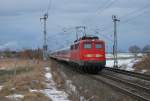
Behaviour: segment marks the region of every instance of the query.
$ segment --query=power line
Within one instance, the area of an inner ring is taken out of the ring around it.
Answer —
[[[127,19],[123,21],[122,21],[121,25],[123,23],[128,23],[129,21],[138,17],[144,13],[148,11],[147,9],[146,11],[142,12],[144,11],[140,12],[141,13],[137,15]],[[148,8],[149,8],[149,7],[148,6]],[[139,13],[139,12],[138,11],[138,13]],[[115,64],[116,64],[116,63],[115,62]]]
[[[103,13],[101,12],[103,12],[114,4],[117,0],[107,0],[106,5],[99,11],[100,10],[97,11],[99,15]],[[109,3],[109,1],[110,1],[110,2]],[[108,2],[108,3],[107,4],[107,2]],[[99,14],[99,12],[100,12],[100,13]]]
[[[49,0],[47,8],[46,13],[49,14],[49,10],[51,9],[52,5],[52,0]]]
[[[125,24],[130,23],[131,19],[133,21],[134,20],[138,17],[142,15],[144,13],[149,11],[144,11],[144,12],[132,17],[125,20],[122,20],[120,24],[121,25],[124,25],[124,23],[127,23]],[[109,27],[107,28],[105,28],[104,31],[105,32],[105,29],[109,29],[111,31],[106,30],[109,31],[105,33],[111,33],[112,33],[113,29],[111,26],[111,28]],[[119,26],[121,27],[123,26]]]
[[[100,8],[101,9],[102,9],[112,0],[105,0],[107,1],[102,4],[105,5],[104,7],[99,7],[98,9],[98,13]]]
[[[117,0],[108,0],[103,4],[106,6],[102,7],[102,9],[95,12],[101,12],[97,14],[99,14],[99,15],[103,13],[103,12],[114,4]],[[113,40],[107,36],[105,35],[102,36],[109,40],[113,42]]]
[[[103,6],[104,5],[101,9],[99,9],[100,7],[98,8],[98,10],[96,10],[96,13],[97,13],[100,15],[107,9],[113,5],[116,1],[118,1],[118,0],[108,0],[106,2],[104,2]],[[93,19],[90,19],[90,20],[93,20]],[[89,19],[89,18],[88,19]]]
[[[124,20],[122,19],[121,23],[119,24],[122,25],[124,24],[122,23],[129,23],[129,21],[131,21],[132,19],[132,21],[136,19],[136,18],[140,16],[144,13],[149,11],[150,10],[145,10],[147,11],[141,12],[137,15]],[[109,32],[113,32],[111,31],[113,30],[109,31]],[[108,27],[108,29],[109,29],[109,28]],[[112,29],[112,28],[111,27],[111,29]]]
[[[99,11],[97,11],[101,13],[97,13],[100,15],[107,9],[111,7],[114,3],[118,1],[119,0],[108,0],[104,3],[106,3],[104,7]],[[104,37],[112,41],[114,40],[112,40],[106,36]],[[103,31],[104,31],[104,30],[103,29]]]
[[[128,23],[129,21],[134,19],[138,17],[147,12],[149,11],[144,11],[144,12],[132,17],[122,21],[122,23]]]
[[[106,35],[107,34],[102,34],[98,32],[95,34],[97,34],[101,36],[107,40],[111,42],[113,42],[113,39]]]
[[[128,13],[129,14],[126,14],[119,18],[124,19],[126,17],[131,16],[129,18],[122,21],[121,24],[124,23],[126,23],[135,18],[141,15],[146,12],[148,11],[142,11],[145,10],[148,8],[150,8],[150,4],[149,4],[147,5],[146,5],[143,7],[139,9],[137,9]],[[104,30],[107,29],[111,28],[108,26],[112,26],[110,25],[109,25],[105,28],[104,29]],[[136,13],[141,13],[135,16],[133,15],[138,14]],[[140,11],[141,11],[142,12],[140,12]]]
[[[122,19],[128,16],[131,16],[137,13],[139,13],[139,11],[142,11],[148,8],[150,8],[150,4],[148,4],[143,7],[130,12],[129,13],[124,15],[121,17]]]

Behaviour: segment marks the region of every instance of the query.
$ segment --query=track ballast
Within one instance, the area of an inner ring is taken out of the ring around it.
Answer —
[[[103,71],[98,74],[100,75],[93,75],[90,77],[96,80],[104,83],[110,86],[115,89],[119,90],[121,92],[137,99],[141,101],[150,101],[150,75],[147,75],[133,72],[117,69],[106,67]],[[136,81],[140,80],[139,81],[139,82]],[[149,84],[144,84],[147,83]]]

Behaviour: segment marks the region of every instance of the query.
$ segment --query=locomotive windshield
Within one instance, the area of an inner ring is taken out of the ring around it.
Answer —
[[[102,44],[95,44],[95,48],[97,49],[101,49],[102,48]]]
[[[84,43],[84,48],[87,49],[91,49],[92,48],[92,44],[90,43]]]

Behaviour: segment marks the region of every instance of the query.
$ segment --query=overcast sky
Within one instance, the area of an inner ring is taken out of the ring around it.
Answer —
[[[132,45],[139,45],[141,48],[145,45],[150,44],[150,19],[149,21],[150,15],[150,0],[51,0],[51,6],[49,11],[49,15],[47,28],[48,30],[48,44],[50,50],[54,50],[66,47],[74,41],[76,37],[74,27],[77,26],[83,25],[87,27],[86,33],[94,35],[98,31],[97,35],[102,39],[106,41],[107,45],[107,50],[112,50],[113,32],[113,28],[112,15],[117,15],[120,20],[118,23],[118,32],[119,50],[128,50],[128,47]],[[49,0],[0,0],[0,49],[10,48],[14,49],[35,48],[42,47],[43,40],[42,27],[42,23],[40,22],[40,18],[47,10],[49,4]]]

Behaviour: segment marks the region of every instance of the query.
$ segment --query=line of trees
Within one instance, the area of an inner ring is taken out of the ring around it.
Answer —
[[[42,49],[37,49],[33,50],[31,49],[28,49],[18,52],[18,57],[23,58],[36,59],[42,59],[43,58]]]
[[[150,45],[147,45],[142,48],[138,47],[140,46],[134,45],[129,47],[129,52],[134,53],[150,53]]]
[[[150,45],[146,45],[142,48],[138,47],[140,46],[134,45],[132,46],[130,46],[128,50],[130,50],[128,51],[132,53],[136,56],[134,57],[137,57],[137,54],[140,53],[145,53],[150,54]]]
[[[42,49],[33,49],[35,50],[31,49],[25,49],[21,51],[12,51],[9,49],[7,49],[3,51],[0,51],[0,58],[17,58],[15,57],[19,58],[23,58],[34,59],[42,59],[43,55],[42,54]]]

